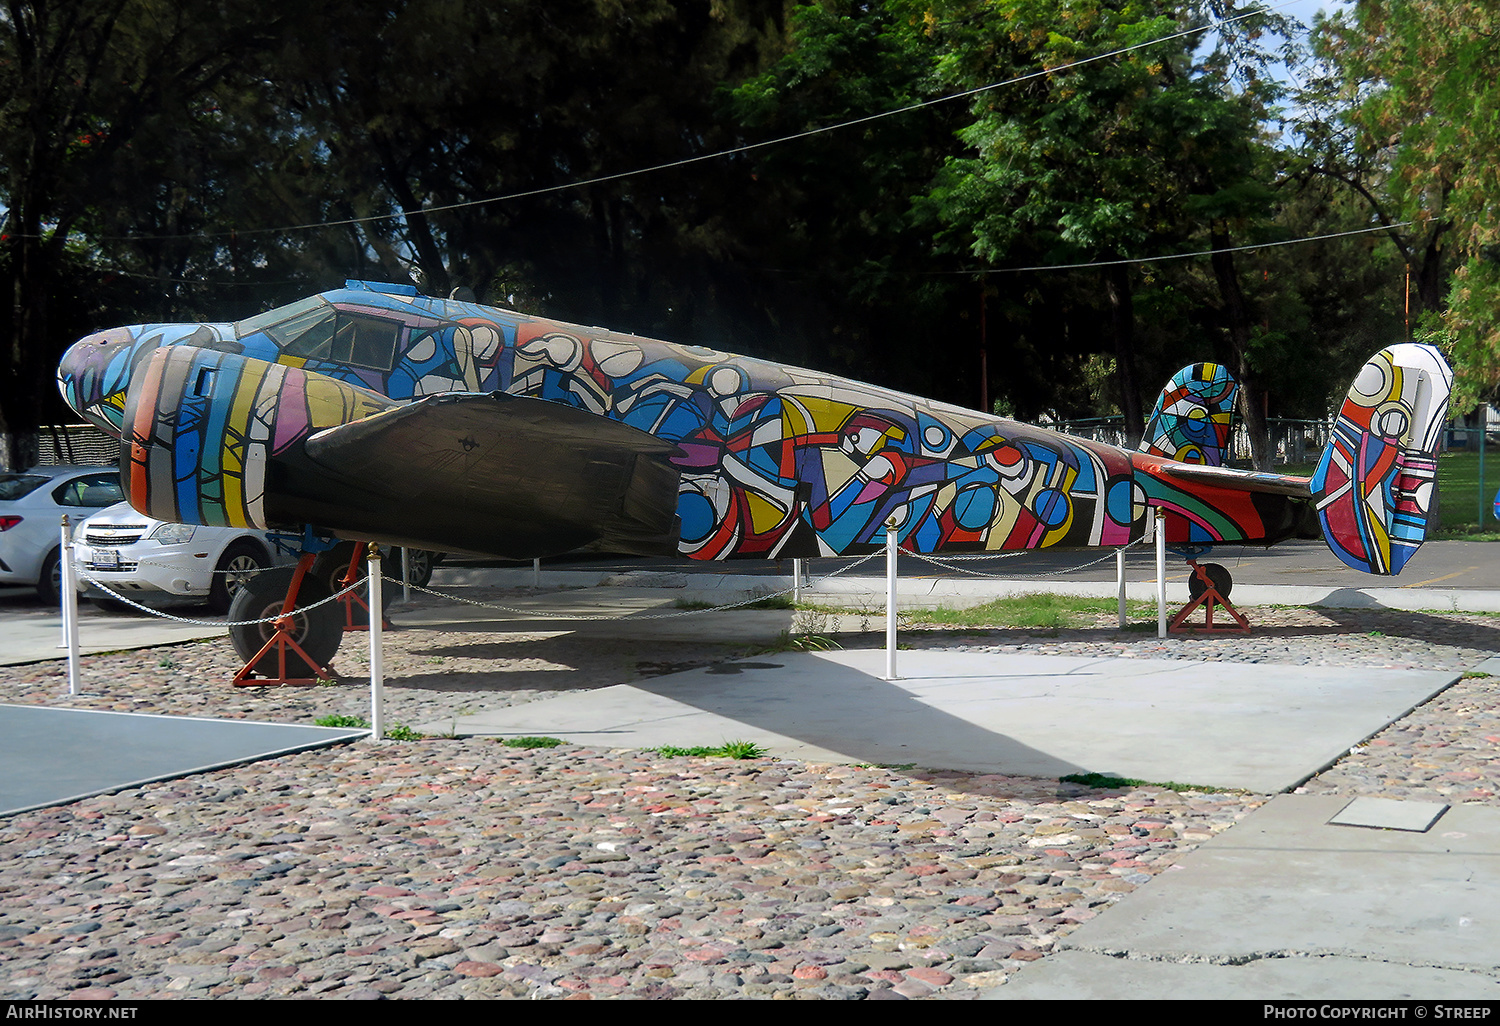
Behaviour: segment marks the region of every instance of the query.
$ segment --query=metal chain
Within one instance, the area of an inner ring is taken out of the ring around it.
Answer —
[[[254,626],[278,621],[284,614],[243,621],[210,621],[178,616],[137,602],[117,592],[82,569],[83,564],[75,560],[75,570],[78,576],[116,601],[152,616],[192,626],[217,627]],[[496,610],[533,618],[579,621],[602,621],[619,619],[619,615],[556,613],[508,606],[457,596],[409,583],[410,590],[465,605]],[[755,594],[740,601],[698,609],[633,616],[632,620],[659,620],[724,611],[788,595],[799,589],[795,586],[778,591]],[[954,560],[1008,558],[1024,554],[1019,552],[954,556],[946,561],[926,554],[901,549],[902,554],[915,557],[946,569],[979,577],[1001,579],[1001,575],[956,566]],[[1032,579],[1069,573],[1089,568],[1141,543],[1145,540],[1138,539],[1108,552],[1100,558],[1078,566],[1028,575],[1022,579]],[[363,578],[324,599],[292,610],[290,616],[317,608],[339,599],[366,584]],[[816,580],[810,586],[815,586],[817,580],[830,580],[856,568],[886,552],[883,546]],[[247,576],[280,567],[269,567],[243,572]],[[137,564],[172,566],[138,559]]]
[[[194,626],[223,627],[249,626],[273,623],[282,617],[282,613],[257,619],[240,621],[215,620],[209,621],[177,616],[165,611],[144,605],[111,589],[107,584],[99,581],[78,569],[75,561],[75,570],[80,578],[93,585],[113,599],[147,614],[171,621]],[[362,579],[328,597],[308,605],[294,608],[289,615],[294,615],[335,601],[361,587],[366,582]]]
[[[599,621],[620,619],[619,615],[600,615],[557,613],[523,609],[452,595],[416,585],[410,585],[413,590],[461,604],[519,614],[531,618],[571,620],[576,621]],[[793,587],[774,592],[758,593],[739,601],[700,609],[678,610],[668,613],[637,615],[631,616],[631,621],[660,620],[723,611],[777,598],[790,594],[797,589]],[[821,578],[827,580],[853,569],[883,553],[884,549],[878,549]]]
[[[906,554],[952,571],[969,574],[973,576],[995,579],[1038,579],[1072,573],[1089,568],[1114,557],[1118,553],[1129,549],[1143,543],[1144,539],[1137,539],[1124,545],[1113,548],[1097,559],[1076,566],[1030,574],[1010,574],[1004,575],[969,569],[946,562],[929,554],[910,552]],[[1033,550],[1022,550],[1015,553],[1004,554],[1005,556],[1020,555]],[[977,557],[966,557],[972,559]]]

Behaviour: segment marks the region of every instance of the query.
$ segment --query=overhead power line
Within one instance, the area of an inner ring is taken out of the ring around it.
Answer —
[[[560,192],[678,168],[781,145],[866,124],[918,110],[971,97],[1111,59],[1164,43],[1197,35],[1290,6],[1293,0],[1285,0],[1275,5],[1257,7],[1238,15],[1057,66],[1038,70],[989,84],[828,125],[686,158],[577,180],[470,200],[423,207],[419,210],[304,223],[269,228],[163,235],[98,236],[101,240],[125,241],[189,239],[211,239],[282,233],[373,223],[507,202]]]

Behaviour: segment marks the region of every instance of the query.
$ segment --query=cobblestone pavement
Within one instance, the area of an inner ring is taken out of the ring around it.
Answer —
[[[149,786],[0,820],[0,998],[331,997],[747,997],[873,999],[973,997],[1047,955],[1061,937],[1269,799],[1261,794],[1176,792],[1147,786],[1102,790],[1045,780],[937,771],[681,757],[573,746],[523,751],[484,738],[341,745]],[[1253,635],[1167,638],[1105,626],[1057,631],[908,631],[910,644],[986,651],[1467,670],[1495,652],[1500,622],[1491,617],[1335,610],[1255,609]],[[476,634],[410,630],[389,634],[385,654],[392,723],[416,723],[651,676],[747,653],[726,645],[589,639],[567,634]],[[367,681],[303,689],[228,689],[236,662],[224,643],[199,643],[95,657],[84,662],[83,695],[69,699],[61,662],[0,668],[0,702],[303,722],[328,714],[366,715]],[[1467,676],[1307,784],[1303,791],[1495,804],[1500,787],[1500,678]],[[360,672],[358,645],[338,657],[345,671]]]

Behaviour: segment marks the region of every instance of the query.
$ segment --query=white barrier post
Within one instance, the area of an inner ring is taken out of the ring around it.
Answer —
[[[60,564],[61,576],[59,592],[65,645],[67,651],[69,695],[78,695],[79,658],[78,610],[73,548],[68,514],[61,517],[61,529]]]
[[[540,589],[541,585],[541,558],[534,558],[532,562],[533,564],[533,583],[532,585],[534,589]]]
[[[1158,620],[1158,639],[1165,639],[1167,634],[1166,595],[1165,572],[1165,516],[1161,508],[1156,507],[1153,528],[1155,535],[1156,576],[1157,590]]]
[[[887,655],[885,680],[897,680],[896,659],[897,637],[897,561],[898,551],[897,530],[894,518],[887,522],[886,540],[887,552],[887,614],[886,635]]]
[[[1125,561],[1125,550],[1122,546],[1116,553],[1117,576],[1118,612],[1118,624],[1121,629],[1125,628],[1127,624],[1127,611]]]
[[[384,738],[385,730],[383,716],[383,690],[382,629],[383,613],[380,556],[378,545],[372,542],[368,544],[367,559],[367,569],[369,616],[369,650],[371,693],[371,738],[378,740]]]
[[[794,558],[792,562],[793,570],[793,585],[792,596],[794,604],[801,603],[801,595],[803,568],[803,561],[799,558]]]
[[[401,549],[402,587],[402,603],[407,604],[410,600],[409,581],[410,583],[410,568],[409,549],[404,546]]]

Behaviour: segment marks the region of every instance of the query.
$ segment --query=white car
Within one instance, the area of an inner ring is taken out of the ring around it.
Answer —
[[[74,531],[74,551],[80,571],[111,591],[138,601],[165,595],[204,600],[215,613],[226,613],[235,594],[249,576],[261,570],[295,562],[298,551],[268,533],[238,528],[210,527],[165,523],[142,515],[123,501],[90,517]],[[98,605],[118,604],[105,592],[80,578],[79,589]]]

